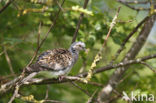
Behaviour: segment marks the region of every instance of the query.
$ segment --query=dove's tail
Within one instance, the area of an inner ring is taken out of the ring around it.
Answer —
[[[48,69],[43,67],[42,67],[37,63],[31,65],[30,66],[25,68],[25,73],[31,74],[30,73],[44,71]]]

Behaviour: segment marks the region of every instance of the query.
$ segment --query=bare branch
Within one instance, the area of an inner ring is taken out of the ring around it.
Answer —
[[[48,35],[53,28],[56,23],[56,21],[61,11],[61,10],[60,8],[54,19],[52,24],[51,25],[51,26],[46,34],[44,38],[41,42],[39,47],[38,48],[39,50],[40,48],[43,44],[46,39],[47,39]],[[63,6],[63,5],[65,1],[66,0],[63,0],[61,6]]]
[[[18,92],[20,87],[19,85],[16,85],[15,90],[13,95],[9,101],[8,103],[12,103],[14,99],[18,96]]]
[[[37,46],[38,48],[40,44],[40,40],[41,28],[41,21],[38,28],[38,33],[37,42]]]
[[[146,4],[150,2],[147,1],[136,1],[138,0],[130,1],[122,0],[118,0],[118,2],[122,2],[128,4]]]
[[[140,63],[146,66],[155,73],[156,73],[156,70],[150,65],[145,62],[141,61]]]
[[[75,42],[78,32],[78,31],[80,27],[80,25],[84,16],[84,13],[81,13],[79,18],[77,26],[75,31],[74,34],[72,41],[72,43]],[[84,4],[83,9],[86,9],[87,5],[89,1],[90,0],[85,0]]]
[[[47,100],[49,96],[49,93],[50,85],[47,85],[46,95],[45,96],[45,100]]]
[[[9,67],[11,74],[15,74],[14,70],[13,69],[11,61],[6,49],[6,47],[4,47],[4,51],[5,57],[9,66]]]
[[[128,23],[130,23],[134,21],[135,20],[129,20],[125,21],[121,20],[117,20],[117,23],[123,24]]]
[[[63,13],[65,11],[62,7],[58,1],[59,0],[56,0],[56,2],[59,7],[62,11]]]
[[[125,39],[120,46],[120,47],[116,53],[114,57],[110,63],[111,64],[115,63],[114,62],[118,57],[123,50],[125,46],[128,41],[134,34],[134,32],[135,34],[138,30],[144,23],[149,17],[148,16],[144,18],[132,31]]]
[[[88,91],[82,88],[77,84],[75,82],[71,82],[73,86],[74,86],[79,89],[84,93],[90,97],[90,95]]]
[[[115,26],[117,18],[119,14],[119,12],[121,8],[122,7],[119,7],[110,25],[110,27],[105,40],[103,44],[103,49],[106,44],[108,37],[109,37],[113,27]]]
[[[18,92],[20,88],[23,84],[24,83],[31,79],[32,78],[38,74],[35,72],[33,73],[32,73],[25,78],[21,80],[21,81],[16,83],[16,85],[13,96],[11,98],[8,103],[12,103],[16,97],[20,97],[19,96]]]
[[[134,73],[134,71],[129,73],[118,82],[121,83]]]
[[[41,26],[41,21],[39,25],[38,31],[37,44],[37,48],[33,56],[27,66],[27,67],[31,65],[34,60],[37,56],[40,46],[40,38]]]
[[[64,102],[55,100],[51,100],[47,99],[48,100],[44,99],[46,100],[36,100],[33,95],[23,96],[19,95],[21,96],[18,96],[18,98],[26,102],[37,103],[51,103],[49,102],[54,103],[66,103]]]
[[[110,27],[105,40],[102,46],[102,47],[96,55],[91,65],[91,67],[89,71],[88,72],[86,79],[88,82],[92,77],[94,68],[96,67],[98,61],[99,62],[102,58],[101,54],[102,56],[102,52],[104,48],[104,47],[106,44],[107,40],[109,37],[113,27],[115,26],[118,15],[121,7],[119,7],[116,13],[116,14],[113,19],[110,25]]]
[[[97,88],[88,100],[87,103],[93,103],[93,99],[95,95],[96,94],[98,89]]]
[[[129,60],[125,62],[121,62],[117,64],[111,65],[112,64],[99,68],[100,69],[95,69],[93,72],[93,74],[100,73],[101,72],[115,68],[116,68],[129,65],[131,64],[140,63],[140,61],[145,61],[151,59],[156,58],[156,54],[152,54],[154,55],[151,55],[140,58],[133,60]],[[87,75],[87,72],[83,73],[78,75],[78,76],[83,77]]]
[[[30,66],[35,58],[37,57],[37,55],[40,48],[40,49],[44,42],[47,38],[50,32],[51,31],[56,23],[56,21],[61,11],[61,9],[60,8],[56,15],[54,19],[53,22],[50,27],[47,33],[45,35],[43,39],[41,42],[38,46],[35,53],[34,53],[34,55],[29,63],[26,67]],[[63,6],[64,2],[65,2],[65,0],[63,0],[61,6]],[[38,33],[38,38],[40,34]],[[40,29],[40,28],[39,28]],[[40,30],[39,30],[40,31]]]
[[[4,52],[3,50],[0,54],[0,56],[4,54]]]
[[[10,0],[0,9],[0,13],[2,13],[11,3],[15,0]]]
[[[99,87],[103,87],[104,85],[100,83],[96,82],[94,82],[90,81],[89,83],[88,81],[88,84],[93,85]]]
[[[65,102],[54,100],[43,100],[44,102],[42,103],[48,103],[46,102],[50,103],[48,102],[55,103],[65,103]]]
[[[143,10],[148,11],[151,9],[149,8],[136,8],[132,6],[131,7],[128,3],[121,1],[123,0],[117,0],[118,2],[134,10],[139,11]]]

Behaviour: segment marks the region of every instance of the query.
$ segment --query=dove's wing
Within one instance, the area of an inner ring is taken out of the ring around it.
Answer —
[[[53,50],[49,50],[43,53],[38,57],[37,64],[42,67],[46,69],[45,70],[53,71],[57,71],[65,69],[72,64],[72,55],[68,50],[64,49],[55,49]]]

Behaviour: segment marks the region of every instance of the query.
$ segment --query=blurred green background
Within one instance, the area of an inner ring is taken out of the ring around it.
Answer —
[[[4,79],[7,75],[7,79],[9,80],[14,78],[11,74],[8,63],[6,59],[5,53],[3,53],[5,47],[11,62],[15,74],[19,75],[24,67],[28,64],[32,57],[37,46],[37,41],[38,27],[41,21],[41,40],[48,30],[59,8],[56,2],[51,2],[47,4],[38,4],[32,1],[36,0],[15,0],[5,11],[0,14],[0,78]],[[97,66],[97,68],[104,66],[109,63],[120,46],[122,42],[126,37],[141,20],[148,15],[148,12],[144,11],[137,12],[120,4],[114,0],[90,0],[87,7],[87,12],[91,11],[94,14],[92,15],[86,13],[82,21],[78,34],[77,41],[81,41],[85,42],[89,50],[88,54],[81,53],[78,61],[74,67],[69,75],[75,75],[83,71],[88,71],[93,60],[95,55],[101,47],[109,28],[109,26],[115,14],[118,7],[121,6],[121,10],[119,14],[118,21],[113,29],[109,39],[108,40],[103,52],[103,58]],[[66,0],[63,6],[64,11],[60,14],[56,24],[54,28],[50,33],[47,39],[39,51],[39,54],[48,49],[59,48],[69,48],[78,20],[79,16],[81,12],[73,10],[72,7],[76,6],[83,7],[84,0]],[[156,74],[155,74],[147,68],[139,64],[131,66],[124,76],[128,77],[116,88],[120,92],[124,91],[128,93],[132,91],[138,91],[142,93],[154,94],[156,97]],[[80,90],[72,85],[71,83],[65,83],[63,84],[50,84],[49,95],[49,99],[64,101],[68,103],[85,103],[89,97]],[[21,88],[20,92],[24,95],[33,95],[38,100],[44,99],[46,93],[47,85],[29,85]],[[156,34],[156,26],[154,26],[148,39],[148,40],[138,56],[139,57],[145,56],[150,54],[155,53],[156,47],[156,42],[155,38]],[[114,70],[109,70],[93,76],[92,81],[98,82],[104,85],[108,82],[110,76]],[[116,62],[117,63],[123,58],[131,45],[135,40],[136,37],[141,29],[130,39],[131,40],[127,43],[126,47]],[[92,85],[78,83],[78,85],[87,90],[91,95],[97,88],[99,92],[102,87],[97,87]],[[2,97],[0,97],[0,103],[7,103],[12,94],[13,93],[9,93]],[[154,67],[156,67],[156,60],[151,60],[147,62]],[[2,0],[0,3],[0,7],[1,9],[8,0]],[[126,103],[120,97],[119,99],[113,103]],[[19,99],[15,99],[15,103],[26,103]],[[37,11],[44,7],[48,8],[43,12]],[[137,5],[137,7],[147,7],[150,5]],[[139,103],[144,103],[142,102],[136,102]],[[120,21],[125,21],[124,23]],[[49,0],[45,0],[45,2]]]

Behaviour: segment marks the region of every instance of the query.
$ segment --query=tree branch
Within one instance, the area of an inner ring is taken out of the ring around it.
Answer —
[[[19,82],[17,82],[15,88],[13,96],[11,98],[8,103],[12,103],[13,102],[15,98],[20,96],[18,93],[19,90],[22,85],[26,82],[31,79],[38,74],[35,72],[33,73],[32,73],[25,78],[23,79]]]
[[[88,81],[92,78],[94,68],[95,68],[97,64],[102,58],[101,54],[102,56],[102,52],[104,48],[111,33],[113,27],[115,26],[117,18],[119,14],[120,8],[122,7],[119,7],[110,25],[110,27],[106,37],[103,44],[101,48],[96,55],[91,65],[91,67],[88,72],[88,74],[86,78],[87,82]]]
[[[150,2],[147,1],[136,1],[138,0],[130,1],[122,0],[118,0],[118,2],[122,2],[128,4],[146,4]]]
[[[155,74],[156,72],[156,70],[151,66],[145,62],[141,61],[143,62],[139,62],[144,65],[154,72]]]
[[[136,8],[132,6],[128,5],[130,4],[121,0],[117,0],[118,2],[134,10],[138,11],[142,10],[149,11],[151,9],[149,8]]]
[[[135,58],[136,56],[139,52],[143,46],[152,28],[154,24],[154,22],[156,19],[156,15],[150,15],[152,16],[148,18],[150,19],[147,19],[143,27],[136,40],[133,44],[131,48],[127,54],[123,59],[122,61],[125,62]],[[101,102],[108,103],[109,98],[110,100],[111,94],[114,88],[118,85],[120,80],[121,80],[122,76],[126,71],[128,68],[128,66],[123,66],[125,67],[121,67],[116,70],[110,78],[108,83],[107,84],[101,91],[98,96],[98,101]]]
[[[91,96],[88,91],[82,88],[77,84],[75,82],[71,82],[73,86],[77,87],[79,89],[88,96],[90,97]]]
[[[15,0],[10,0],[0,9],[0,13],[2,13],[11,3]]]
[[[96,94],[98,89],[97,88],[88,100],[87,103],[93,103],[93,99],[95,95]]]
[[[14,70],[13,69],[11,61],[7,52],[6,47],[4,47],[4,51],[5,57],[9,66],[9,67],[11,74],[15,74]]]
[[[149,17],[148,16],[144,18],[132,31],[132,33],[131,31],[129,35],[128,33],[128,35],[124,40],[120,46],[120,47],[117,51],[114,57],[110,63],[111,64],[115,63],[114,62],[118,57],[122,51],[123,51],[126,44],[129,40],[138,30],[144,23]]]
[[[85,72],[85,73],[78,74],[77,76],[65,76],[61,81],[57,78],[51,78],[47,79],[39,78],[30,79],[27,81],[22,83],[25,85],[38,85],[51,84],[62,83],[74,81],[77,81],[81,83],[85,83],[81,80],[81,77],[86,77],[88,73],[89,72]],[[130,60],[123,62],[117,63],[119,64],[109,65],[105,66],[98,69],[95,69],[93,72],[93,74],[101,73],[102,72],[113,69],[114,68],[123,67],[128,65],[141,63],[143,61],[149,60],[155,58],[156,58],[156,54],[152,54],[154,55],[151,55],[140,58],[134,60]],[[1,84],[0,90],[0,94],[7,92],[13,88],[14,86],[15,88],[15,83],[17,82],[18,78],[15,78],[15,79],[9,82],[2,85]],[[88,84],[93,84],[94,86],[94,84],[99,86],[103,86],[92,82],[88,82]]]
[[[67,76],[62,79],[62,81],[58,81],[60,80],[55,78],[47,79],[37,79],[37,78],[29,80],[26,84],[25,82],[26,85],[35,84],[39,85],[43,84],[47,84],[62,83],[74,81],[77,81],[83,83],[80,78],[83,77],[87,76],[88,72],[86,72],[84,73],[79,74],[76,76]],[[121,62],[117,64],[112,65],[108,65],[104,67],[97,69],[96,69],[92,72],[95,74],[103,72],[108,70],[115,69],[115,68],[127,66],[133,64],[139,64],[143,61],[145,61],[151,59],[156,58],[156,54],[152,55],[151,55],[140,58],[134,60],[130,60],[123,62]]]
[[[79,18],[77,26],[75,31],[74,34],[72,41],[72,43],[75,42],[78,32],[78,31],[80,27],[80,25],[84,16],[84,13],[81,13]],[[86,9],[87,5],[89,1],[90,0],[85,0],[84,4],[83,9]]]
[[[47,38],[51,30],[52,30],[56,23],[58,17],[61,11],[61,8],[60,8],[55,17],[52,24],[51,25],[48,31],[45,35],[43,39],[38,46],[35,53],[34,54],[34,55],[31,60],[27,66],[27,67],[31,65],[33,61],[37,56],[39,50]],[[61,6],[63,6],[63,5],[65,1],[66,0],[63,0]],[[40,27],[39,26],[39,28],[40,28]],[[38,34],[39,34],[39,33],[38,32]]]

